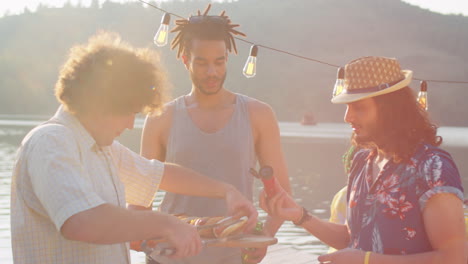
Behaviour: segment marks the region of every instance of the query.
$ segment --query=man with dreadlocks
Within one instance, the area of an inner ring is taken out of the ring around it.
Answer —
[[[143,156],[182,165],[209,176],[236,186],[248,199],[252,199],[253,177],[248,170],[255,167],[258,158],[260,166],[269,165],[273,167],[275,175],[285,190],[290,189],[285,161],[281,150],[279,129],[274,112],[267,104],[240,94],[233,93],[224,87],[228,57],[228,52],[237,51],[233,35],[246,35],[234,29],[239,26],[232,23],[224,11],[218,16],[208,15],[210,4],[204,12],[186,19],[178,20],[172,32],[178,32],[172,43],[172,48],[178,48],[177,57],[182,59],[192,81],[191,91],[168,104],[164,112],[160,116],[151,115],[147,117],[143,132],[141,149]],[[161,210],[168,213],[198,216],[215,216],[225,214],[226,208],[219,200],[185,196],[173,193],[167,193],[161,205]],[[200,255],[180,261],[176,261],[162,258],[156,261],[162,263],[236,263],[259,263],[265,254],[267,248],[244,250],[224,248],[206,248]],[[270,217],[266,220],[263,230],[265,235],[273,236],[284,221]]]
[[[443,140],[437,134],[437,128],[431,122],[426,111],[419,105],[409,85],[413,71],[401,69],[397,59],[382,57],[364,57],[352,61],[345,66],[344,91],[333,96],[332,103],[348,104],[344,119],[353,127],[352,143],[359,148],[352,161],[349,173],[347,200],[347,222],[343,224],[336,224],[325,221],[311,215],[294,201],[287,193],[280,190],[276,196],[268,200],[261,196],[260,205],[270,213],[292,221],[301,226],[324,242],[340,250],[317,258],[323,263],[344,264],[419,264],[436,263],[467,264],[467,252],[465,248],[465,232],[463,210],[463,188],[458,170],[450,154],[438,147]]]

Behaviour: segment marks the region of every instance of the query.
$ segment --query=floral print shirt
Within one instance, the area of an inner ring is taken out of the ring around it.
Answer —
[[[449,153],[431,145],[421,144],[409,162],[395,163],[390,159],[379,174],[374,184],[372,186],[372,168],[375,155],[373,151],[364,149],[355,154],[352,166],[348,186],[348,208],[347,217],[350,234],[350,247],[357,249],[379,253],[396,255],[409,254],[431,251],[432,248],[425,231],[422,213],[427,201],[437,193],[453,193],[463,201],[463,189],[459,173]]]

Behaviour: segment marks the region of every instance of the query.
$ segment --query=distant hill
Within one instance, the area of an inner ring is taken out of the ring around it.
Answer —
[[[247,34],[250,41],[341,66],[356,57],[370,55],[398,57],[403,68],[412,69],[416,78],[455,80],[468,80],[468,18],[461,15],[441,15],[395,0],[240,0],[213,4],[213,15],[225,10],[235,23],[241,24],[240,30]],[[53,114],[57,104],[53,96],[53,88],[59,68],[64,61],[68,50],[73,44],[85,42],[88,37],[101,29],[119,32],[127,41],[140,46],[150,46],[155,32],[159,26],[162,13],[156,9],[144,7],[137,2],[122,4],[107,2],[100,6],[95,4],[88,8],[69,5],[63,8],[50,8],[42,6],[34,13],[29,12],[0,18],[0,114]],[[345,106],[333,106],[329,101],[336,74],[336,68],[260,48],[258,59],[258,69],[256,78],[246,79],[241,73],[243,65],[248,55],[249,45],[238,41],[239,55],[230,55],[229,70],[226,87],[234,91],[253,96],[270,104],[275,110],[279,119],[283,121],[299,121],[305,112],[312,111],[319,122],[341,122]],[[468,95],[468,85],[428,83],[430,112],[439,125],[468,126],[468,103],[464,102]],[[173,98],[190,90],[190,81],[181,63],[175,59],[175,53],[165,46],[160,51],[173,87]],[[204,9],[209,0],[153,3],[171,12],[187,17],[199,9]],[[419,83],[414,81],[411,86],[417,91]]]

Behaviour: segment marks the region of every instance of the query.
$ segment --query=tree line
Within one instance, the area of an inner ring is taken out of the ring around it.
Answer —
[[[395,0],[237,0],[213,4],[211,14],[219,14],[223,9],[247,36],[250,41],[338,65],[343,65],[356,57],[373,55],[395,57],[399,59],[404,69],[413,69],[415,77],[427,79],[468,80],[468,54],[465,50],[468,45],[468,17],[461,15],[441,15]],[[72,45],[85,42],[88,37],[100,30],[117,31],[126,41],[139,46],[150,46],[159,50],[172,87],[171,92],[173,98],[190,90],[190,80],[181,62],[176,60],[175,52],[166,47],[158,48],[151,43],[161,19],[162,12],[135,1],[124,3],[105,2],[101,4],[96,0],[89,6],[67,4],[60,8],[53,8],[42,5],[34,12],[26,10],[21,15],[6,15],[0,18],[0,114],[51,114],[58,107],[52,92],[59,69]],[[238,41],[239,55],[230,54],[226,85],[228,89],[257,98],[270,104],[281,121],[300,121],[305,112],[312,112],[318,122],[341,122],[345,106],[336,106],[329,103],[336,76],[336,68],[260,48],[258,56],[257,77],[247,80],[241,73],[251,45]],[[438,125],[457,126],[468,126],[468,105],[464,100],[468,95],[468,84],[428,83],[430,111]],[[210,1],[204,0],[190,1],[150,2],[171,12],[187,17],[199,9],[203,10]],[[410,86],[417,92],[420,83],[414,80]]]

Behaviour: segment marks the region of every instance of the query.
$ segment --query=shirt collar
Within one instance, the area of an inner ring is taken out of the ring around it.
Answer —
[[[98,145],[94,139],[77,118],[72,114],[64,109],[62,104],[58,109],[55,114],[50,121],[59,123],[71,129],[78,139],[80,143],[89,149],[96,150],[98,149]]]
[[[374,147],[373,149],[369,149],[369,152],[366,158],[364,159],[367,161],[372,161],[375,157],[377,155],[377,151]]]

